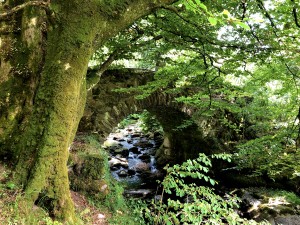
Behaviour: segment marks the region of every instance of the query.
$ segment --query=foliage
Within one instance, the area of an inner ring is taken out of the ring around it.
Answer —
[[[155,76],[155,80],[143,86],[131,88],[123,91],[134,91],[140,94],[136,98],[147,98],[152,92],[160,91],[178,95],[176,101],[197,109],[193,119],[208,120],[213,116],[226,133],[232,132],[225,141],[235,141],[239,146],[237,150],[241,150],[236,161],[243,168],[253,170],[255,175],[267,174],[271,178],[286,176],[295,177],[299,170],[295,163],[298,156],[293,154],[299,131],[298,115],[299,95],[298,90],[299,82],[297,64],[299,64],[299,54],[291,54],[285,49],[296,48],[295,41],[286,36],[286,32],[291,32],[296,35],[295,24],[287,30],[280,28],[285,26],[283,18],[271,20],[278,17],[280,11],[287,21],[292,21],[286,13],[291,10],[291,6],[273,2],[273,8],[267,9],[260,4],[247,4],[247,11],[235,11],[233,2],[223,6],[228,7],[225,12],[232,12],[234,17],[251,17],[251,12],[259,14],[258,18],[268,15],[265,19],[256,20],[252,18],[247,22],[251,28],[251,32],[227,27],[225,33],[216,25],[206,27],[205,16],[207,11],[215,13],[220,9],[217,1],[209,6],[204,6],[200,1],[190,1],[185,5],[189,10],[184,10],[178,5],[177,11],[167,10],[157,12],[156,17],[149,16],[146,25],[149,31],[153,29],[165,38],[154,45],[149,45],[145,52],[160,51],[159,60],[163,60],[167,64],[158,70]],[[286,140],[290,140],[294,143],[285,147]],[[207,35],[202,32],[203,28],[209,35],[209,40]],[[151,58],[158,59],[157,55],[153,54]],[[153,37],[153,31],[146,34]],[[279,24],[274,26],[275,21]],[[270,143],[271,138],[274,145]],[[254,168],[251,163],[255,163]],[[156,30],[159,26],[160,31]]]
[[[294,178],[299,178],[299,174],[300,168],[299,164],[300,156],[299,152],[292,146],[285,146],[282,142],[283,138],[279,136],[262,136],[264,137],[249,141],[244,144],[238,146],[239,151],[238,152],[235,159],[238,165],[238,168],[243,169],[245,168],[253,172],[250,174],[253,176],[259,176],[266,175],[273,180],[283,178],[293,179]]]
[[[143,132],[159,132],[157,131],[163,132],[162,127],[155,116],[148,112],[149,111],[144,110],[142,114],[140,116],[140,125],[142,129]]]
[[[209,12],[208,7],[199,0],[187,0],[182,2],[184,3],[184,4],[187,9],[195,13],[201,14],[205,14],[209,22],[212,26],[216,26],[219,22],[220,23],[224,25],[226,23],[235,26],[239,26],[247,30],[250,30],[250,28],[247,24],[242,22],[242,20],[240,20],[232,16],[228,10],[224,9],[222,13],[214,14],[210,11]]]
[[[145,132],[153,132],[158,131],[162,132],[162,128],[155,116],[146,110],[145,109],[142,113],[138,114],[132,114],[127,117],[118,124],[118,128],[120,128],[122,129],[129,125],[136,123],[137,123],[140,128],[141,126],[142,131]]]
[[[201,153],[197,159],[187,161],[180,165],[175,165],[172,167],[166,167],[167,174],[162,182],[163,189],[160,201],[152,201],[150,208],[144,208],[145,218],[149,220],[149,224],[223,224],[255,224],[255,221],[248,221],[239,217],[234,210],[237,206],[238,199],[236,197],[230,196],[227,200],[214,193],[213,189],[207,186],[199,186],[199,181],[204,181],[213,186],[216,184],[216,181],[209,176],[209,171],[212,166],[211,158],[216,158],[230,161],[230,155],[226,154],[220,154],[209,157]],[[170,197],[165,197],[166,194]]]
[[[119,128],[123,129],[127,126],[131,124],[136,123],[136,122],[140,117],[140,115],[138,114],[132,114],[130,115],[121,121],[118,125]]]
[[[171,7],[166,7],[156,13],[136,22],[130,29],[125,32],[123,38],[117,38],[108,43],[108,48],[130,46],[130,53],[122,52],[124,58],[138,61],[138,67],[156,70],[154,80],[143,86],[119,90],[125,92],[131,91],[137,93],[137,99],[148,98],[153,92],[164,92],[175,96],[178,103],[195,110],[194,121],[208,121],[205,128],[214,126],[217,131],[213,134],[218,138],[221,131],[228,137],[221,140],[226,144],[234,144],[236,153],[234,161],[240,169],[253,176],[266,176],[274,180],[284,178],[293,179],[299,177],[299,135],[299,64],[300,60],[298,50],[299,25],[295,13],[299,6],[291,1],[252,1],[244,2],[226,1],[209,1],[187,0],[178,2]],[[175,202],[164,203],[164,208],[156,208],[168,214],[167,207],[174,209]],[[188,125],[193,120],[188,120],[177,129]],[[134,38],[136,42],[130,43]]]
[[[104,201],[96,198],[93,196],[89,196],[89,201],[98,208],[102,210],[107,211],[113,215],[108,219],[110,225],[135,225],[139,224],[143,225],[143,218],[140,217],[139,208],[143,204],[141,201],[137,201],[129,199],[126,199],[123,195],[124,189],[122,185],[116,181],[112,180],[112,184],[111,189],[109,194]]]

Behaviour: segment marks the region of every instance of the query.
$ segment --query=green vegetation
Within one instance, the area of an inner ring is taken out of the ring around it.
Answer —
[[[194,122],[198,124],[203,133],[218,139],[222,149],[235,154],[234,160],[238,169],[251,176],[264,176],[274,181],[293,180],[296,184],[299,179],[299,136],[299,67],[299,54],[295,52],[298,45],[297,39],[299,32],[296,15],[288,13],[297,11],[297,7],[293,2],[279,1],[270,1],[270,5],[266,6],[263,1],[251,1],[244,5],[239,5],[232,2],[222,3],[218,1],[208,4],[201,1],[180,1],[173,7],[167,7],[139,22],[131,28],[137,32],[135,36],[129,33],[123,36],[122,42],[117,38],[109,42],[107,46],[126,44],[133,36],[139,40],[137,46],[132,46],[130,53],[122,52],[126,57],[138,62],[141,68],[157,69],[154,80],[142,86],[120,89],[119,92],[131,92],[136,93],[138,99],[146,99],[154,93],[159,92],[176,95],[176,103],[182,104],[193,111],[192,120],[188,120],[180,126],[185,127]],[[144,33],[140,34],[138,29],[144,29]]]
[[[233,154],[232,161],[221,164],[227,173],[237,174],[245,180],[255,177],[265,181],[266,185],[271,187],[280,185],[299,194],[300,164],[300,113],[299,100],[300,70],[299,39],[300,35],[299,4],[293,0],[204,1],[196,0],[172,0],[98,1],[61,0],[44,2],[20,0],[16,1],[1,0],[0,7],[0,156],[14,168],[12,177],[6,168],[1,172],[0,199],[1,224],[38,224],[41,220],[45,224],[75,224],[87,221],[76,213],[69,186],[74,190],[87,193],[95,204],[117,215],[110,218],[117,224],[144,221],[156,224],[200,223],[204,221],[211,223],[246,223],[234,213],[235,198],[231,197],[226,201],[214,193],[212,187],[217,182],[208,174],[221,171],[212,167],[211,160],[204,155],[167,169],[167,174],[162,184],[164,188],[163,195],[174,195],[175,199],[162,200],[149,207],[141,203],[127,203],[122,196],[122,188],[111,179],[107,162],[107,153],[100,149],[97,135],[86,137],[77,136],[75,143],[76,148],[69,150],[85,106],[88,82],[89,98],[93,99],[93,89],[108,66],[119,68],[128,66],[155,71],[154,79],[139,86],[134,83],[125,88],[117,90],[117,94],[135,93],[137,100],[147,99],[158,93],[172,100],[168,107],[174,103],[188,118],[176,128],[183,132],[193,128],[203,135],[203,142],[199,143],[199,150],[205,144],[210,146],[209,151]],[[140,116],[134,115],[121,123],[122,127],[138,118],[144,131],[162,129],[150,113],[145,112]],[[90,64],[96,72],[91,83],[85,75]],[[279,191],[298,206],[299,201],[296,195]],[[132,213],[129,204],[137,214],[144,210],[145,218],[141,218]],[[121,120],[122,112],[115,110],[116,115]],[[184,202],[183,198],[192,198],[191,202]],[[204,183],[194,183],[194,179],[199,179]],[[86,114],[93,115],[87,108]],[[114,82],[119,82],[117,75]]]
[[[49,216],[45,210],[39,207],[35,207],[33,211],[24,205],[22,193],[22,188],[18,186],[12,181],[11,172],[11,168],[6,166],[2,163],[0,163],[0,182],[1,180],[0,187],[0,224],[15,225],[40,224],[40,223],[48,225],[60,225],[61,223],[52,220]]]
[[[146,209],[145,217],[149,220],[149,224],[198,224],[202,223],[213,224],[257,224],[253,221],[248,221],[239,217],[239,216],[233,209],[239,206],[237,203],[238,199],[233,196],[225,199],[214,193],[214,190],[208,186],[199,185],[199,180],[205,181],[212,186],[217,182],[209,176],[209,171],[212,166],[210,158],[201,153],[198,158],[193,160],[189,160],[181,165],[176,165],[166,168],[167,174],[162,182],[163,190],[160,200],[152,201],[151,207]],[[211,158],[220,158],[231,161],[229,155],[220,154],[218,155],[213,155]],[[188,178],[194,178],[189,182],[185,181]],[[164,197],[168,194],[173,197]]]
[[[142,131],[146,133],[148,132],[152,132],[156,131],[163,132],[161,126],[157,120],[157,118],[146,110],[145,109],[142,113],[138,114],[132,114],[127,117],[118,124],[119,129],[120,128],[123,128],[131,124],[133,124],[137,122],[137,125],[142,128]]]

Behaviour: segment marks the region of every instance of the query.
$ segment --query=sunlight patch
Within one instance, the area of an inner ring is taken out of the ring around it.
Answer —
[[[69,63],[68,63],[67,62],[64,66],[66,71],[67,70],[72,67],[70,65]]]
[[[29,25],[32,26],[36,26],[37,24],[37,17],[35,17],[31,19]]]

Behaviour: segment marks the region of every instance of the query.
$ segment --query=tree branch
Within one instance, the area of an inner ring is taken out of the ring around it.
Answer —
[[[32,1],[26,2],[20,5],[18,5],[15,7],[7,11],[0,14],[0,20],[4,19],[4,18],[9,16],[29,6],[36,6],[48,9],[49,3],[50,5],[50,0],[46,2],[42,1]]]
[[[295,5],[295,1],[293,0],[290,1],[293,3],[293,10],[292,10],[295,23],[298,28],[300,28],[300,26],[297,15],[297,10]]]
[[[115,51],[111,53],[107,59],[103,62],[98,70],[94,73],[89,76],[87,76],[87,88],[88,92],[90,90],[99,82],[102,75],[108,68],[113,62],[117,56],[120,52],[119,50],[115,50]]]

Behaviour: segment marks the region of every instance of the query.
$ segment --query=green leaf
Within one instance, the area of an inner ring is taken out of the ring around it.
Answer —
[[[206,12],[207,12],[207,8],[205,4],[204,6],[204,4],[199,1],[201,0],[195,0],[195,1],[200,8],[201,8]]]
[[[9,181],[6,185],[8,189],[15,189],[16,187],[16,185],[14,183],[10,182]]]
[[[246,30],[250,30],[250,27],[246,24],[240,21],[236,21],[235,23],[240,26]]]
[[[209,17],[208,19],[211,25],[214,26],[216,25],[218,21],[217,20],[217,19],[213,17]]]
[[[214,186],[215,185],[215,181],[212,179],[210,179],[211,186],[212,184]]]
[[[222,14],[226,15],[227,16],[231,15],[230,14],[228,10],[223,10]]]

